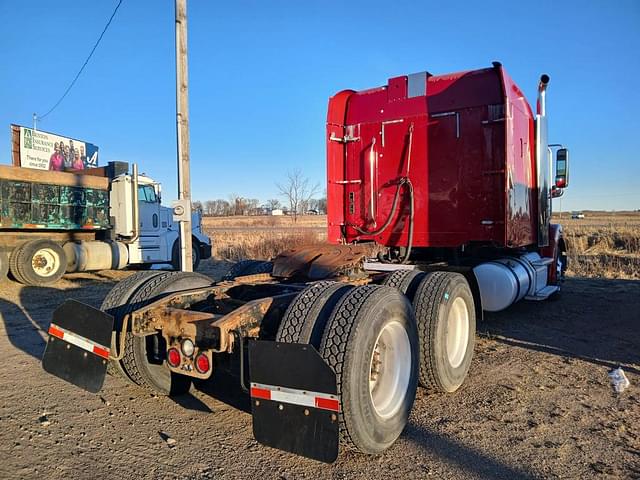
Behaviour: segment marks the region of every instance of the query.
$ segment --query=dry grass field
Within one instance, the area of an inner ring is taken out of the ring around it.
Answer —
[[[326,240],[326,216],[316,215],[301,216],[294,222],[292,217],[284,216],[209,217],[203,218],[203,227],[205,231],[212,239],[214,247],[214,258],[233,261],[247,258],[258,259],[271,259],[280,252],[292,247],[320,242]]]
[[[571,219],[569,214],[565,213],[554,217],[553,221],[563,225],[564,233],[568,242],[569,262],[569,274],[574,276],[629,279],[640,279],[640,212],[623,212],[619,213],[597,212],[584,212],[585,219]]]
[[[569,276],[629,279],[640,279],[640,212],[609,213],[605,212],[585,212],[585,219],[571,219],[568,213],[553,217],[553,222],[562,223],[569,250]],[[245,258],[270,259],[282,250],[300,245],[324,241],[326,237],[326,216],[301,216],[296,222],[290,217],[255,216],[257,217],[204,217],[204,229],[214,240],[214,256],[219,259],[234,261]]]

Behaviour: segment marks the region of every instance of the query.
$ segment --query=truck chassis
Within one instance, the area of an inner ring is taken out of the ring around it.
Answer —
[[[254,435],[263,444],[326,462],[336,460],[340,446],[371,454],[384,452],[400,435],[408,419],[418,384],[433,391],[451,392],[460,387],[467,373],[473,351],[477,300],[463,273],[441,270],[428,273],[416,268],[401,267],[389,273],[365,268],[377,248],[370,244],[302,248],[285,252],[274,260],[272,273],[251,273],[261,268],[259,262],[249,263],[239,276],[216,283],[199,274],[176,272],[139,272],[114,287],[100,310],[69,300],[55,311],[43,364],[45,370],[92,392],[100,391],[107,369],[142,387],[168,396],[187,392],[192,379],[207,379],[219,368],[226,369],[232,354],[239,360],[239,386],[251,395]],[[96,344],[101,356],[92,350]]]

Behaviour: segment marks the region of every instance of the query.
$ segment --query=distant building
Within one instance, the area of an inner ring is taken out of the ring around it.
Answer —
[[[284,213],[282,209],[275,209],[271,210],[271,215],[274,216],[280,216],[284,215]]]

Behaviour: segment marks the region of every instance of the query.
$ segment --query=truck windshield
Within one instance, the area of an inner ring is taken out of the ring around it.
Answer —
[[[157,203],[157,199],[155,191],[152,185],[140,185],[138,188],[139,201],[150,203]]]

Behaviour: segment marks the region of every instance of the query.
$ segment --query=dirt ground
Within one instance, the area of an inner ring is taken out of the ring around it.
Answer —
[[[258,445],[253,439],[247,399],[236,386],[217,378],[193,387],[189,395],[176,398],[155,397],[115,377],[108,377],[101,395],[92,395],[47,374],[39,367],[52,310],[69,297],[97,306],[115,281],[127,275],[126,271],[70,275],[50,288],[23,287],[11,282],[0,283],[0,356],[3,360],[0,376],[0,479],[107,478],[240,478],[289,479],[358,478],[377,479],[404,478],[485,479],[546,478],[640,478],[640,281],[569,278],[559,300],[539,303],[523,302],[499,314],[489,314],[479,325],[476,350],[468,380],[458,393],[428,396],[419,391],[409,424],[397,443],[381,457],[342,453],[334,465],[323,464]],[[620,365],[626,370],[632,386],[620,396],[613,392],[606,372]],[[225,267],[206,261],[205,272],[216,278]],[[172,448],[165,439],[167,435],[176,441]]]

